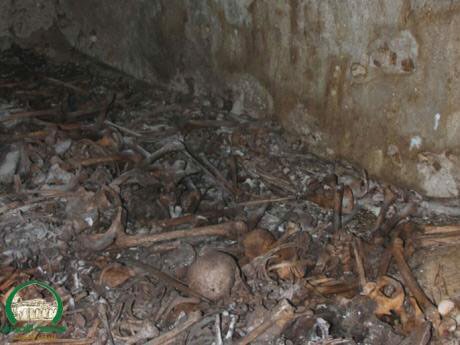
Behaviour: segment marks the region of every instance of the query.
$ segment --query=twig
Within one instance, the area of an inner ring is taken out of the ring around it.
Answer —
[[[89,92],[74,85],[70,83],[66,82],[53,78],[49,77],[45,77],[46,80],[50,82],[55,84],[64,86],[65,87],[73,90],[81,94],[88,94]]]
[[[334,198],[334,222],[333,220],[334,228],[334,232],[335,232],[339,231],[342,227],[342,212],[343,200],[344,188],[342,184],[336,186]]]
[[[114,123],[108,120],[105,120],[104,123],[105,124],[115,128],[126,134],[131,135],[137,137],[141,137],[142,135],[130,129]]]
[[[37,117],[50,116],[57,116],[63,113],[59,110],[55,109],[47,109],[49,110],[28,111],[13,113],[8,116],[2,117],[0,119],[0,123],[9,121],[13,120],[17,120]],[[66,118],[70,119],[74,119],[85,116],[93,115],[99,112],[105,108],[96,108],[92,109],[86,110],[81,110],[73,112],[66,113]]]
[[[295,196],[286,196],[288,197],[270,198],[258,200],[254,200],[243,202],[238,203],[235,205],[240,206],[251,206],[255,205],[271,203],[288,201],[295,200],[298,198]]]
[[[142,167],[146,167],[150,165],[157,160],[163,156],[169,153],[180,151],[183,151],[185,148],[183,142],[177,139],[175,139],[168,142],[162,147],[153,153],[142,162],[141,165]]]
[[[232,185],[234,190],[238,190],[238,161],[236,156],[235,155],[231,155],[233,156],[229,157],[229,162],[231,181]]]
[[[199,158],[187,148],[185,148],[184,153],[196,164],[210,177],[220,186],[226,191],[233,195],[237,194],[232,186],[220,173],[202,154]]]

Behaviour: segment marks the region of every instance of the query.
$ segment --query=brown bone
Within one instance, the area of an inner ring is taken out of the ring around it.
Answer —
[[[402,312],[403,305],[405,296],[403,287],[398,281],[388,276],[383,276],[378,279],[376,283],[371,282],[367,283],[364,289],[364,293],[369,297],[376,302],[377,306],[375,312],[378,317],[385,315],[391,315],[392,310],[393,311],[399,314]],[[390,297],[386,296],[382,291],[383,288],[389,285],[395,289],[393,295]]]
[[[126,235],[125,233],[119,234],[114,244],[114,247],[119,248],[126,248],[138,246],[149,246],[155,243],[160,242],[173,240],[181,238],[202,237],[220,236],[234,239],[240,237],[247,231],[247,227],[245,223],[240,221],[232,221],[225,223],[206,226],[185,230],[180,230],[172,231],[149,235]]]
[[[396,238],[393,242],[392,251],[393,257],[396,263],[401,276],[404,283],[422,309],[428,319],[433,322],[436,329],[440,323],[440,316],[435,306],[428,298],[422,289],[421,289],[404,257],[404,251],[403,242],[400,238]]]

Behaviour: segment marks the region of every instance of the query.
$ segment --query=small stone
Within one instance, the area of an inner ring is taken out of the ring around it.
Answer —
[[[57,154],[61,155],[65,153],[70,147],[72,143],[72,141],[71,139],[67,139],[65,140],[60,140],[56,143],[54,147]]]
[[[351,67],[351,73],[353,78],[362,78],[366,77],[367,73],[367,71],[366,67],[358,63],[353,63]]]
[[[455,303],[452,301],[447,299],[441,301],[438,306],[438,312],[439,312],[441,316],[445,316],[452,312],[453,311],[455,307]]]
[[[0,183],[11,183],[16,172],[20,159],[20,151],[16,149],[13,149],[4,156],[0,163]]]

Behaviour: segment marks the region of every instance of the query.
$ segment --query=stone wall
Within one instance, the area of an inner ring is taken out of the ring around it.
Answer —
[[[0,37],[7,26],[14,35],[20,36],[28,33],[32,27],[21,28],[24,22],[37,23],[33,18],[39,18],[39,30],[51,25],[49,13],[56,15],[53,23],[74,48],[137,77],[152,82],[166,82],[184,77],[194,81],[196,90],[210,88],[232,89],[235,100],[233,110],[236,114],[244,112],[258,118],[277,117],[288,130],[297,133],[315,152],[328,157],[345,158],[367,169],[371,175],[414,188],[430,196],[459,196],[458,183],[460,175],[460,137],[457,133],[460,126],[460,0],[282,0],[159,0],[155,1],[139,0],[57,0],[53,1],[15,0],[29,5],[30,17],[16,21],[3,18],[0,10]],[[45,6],[41,9],[33,8],[33,3]]]

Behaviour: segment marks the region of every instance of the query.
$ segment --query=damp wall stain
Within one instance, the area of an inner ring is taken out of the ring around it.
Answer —
[[[297,134],[318,154],[332,158],[345,158],[368,170],[372,176],[415,189],[427,195],[445,197],[458,195],[460,137],[458,133],[460,117],[460,2],[448,0],[347,0],[294,0],[284,1],[262,0],[179,0],[139,1],[109,0],[90,1],[56,0],[52,10],[58,14],[54,21],[70,44],[80,51],[146,81],[166,82],[180,74],[198,84],[203,89],[239,89],[243,93],[240,110],[259,118],[277,118],[289,132]],[[0,20],[0,37],[7,31]]]

